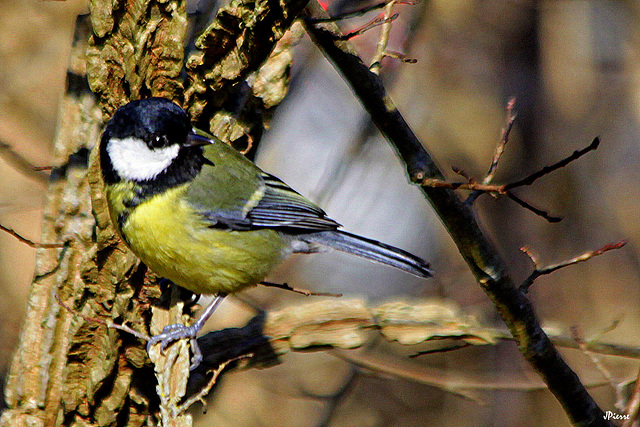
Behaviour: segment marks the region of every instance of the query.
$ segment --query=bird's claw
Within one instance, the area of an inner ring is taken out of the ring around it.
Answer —
[[[192,326],[187,326],[179,324],[172,324],[164,327],[161,333],[152,337],[148,342],[146,348],[148,353],[150,353],[151,348],[155,345],[159,343],[162,354],[164,354],[166,348],[176,341],[187,338],[190,339],[190,343],[193,356],[191,362],[190,370],[194,370],[199,365],[202,360],[202,355],[196,340],[196,336],[199,330],[199,328]]]

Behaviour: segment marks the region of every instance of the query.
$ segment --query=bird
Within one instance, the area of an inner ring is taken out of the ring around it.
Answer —
[[[147,350],[159,342],[162,349],[179,339],[191,339],[193,354],[191,368],[195,368],[202,358],[195,337],[225,296],[261,283],[274,268],[292,253],[313,253],[330,248],[394,267],[419,277],[428,278],[432,273],[426,261],[404,250],[341,230],[339,223],[329,217],[322,209],[279,179],[261,169],[235,149],[212,136],[192,127],[188,114],[177,104],[167,98],[152,97],[132,101],[117,109],[106,125],[99,143],[99,161],[111,221],[123,241],[139,259],[160,276],[194,293],[217,295],[191,326],[169,325],[147,342]]]

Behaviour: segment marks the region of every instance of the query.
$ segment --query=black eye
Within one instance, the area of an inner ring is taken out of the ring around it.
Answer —
[[[161,148],[170,145],[169,139],[168,139],[167,135],[162,134],[160,135],[154,135],[149,143],[150,147],[153,148]]]

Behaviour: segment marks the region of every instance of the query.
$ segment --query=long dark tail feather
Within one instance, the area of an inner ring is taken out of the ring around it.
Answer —
[[[342,231],[338,230],[334,231],[325,231],[306,234],[299,237],[299,239],[309,243],[325,246],[397,268],[419,277],[431,277],[431,271],[427,262],[416,256],[404,250],[367,238]]]

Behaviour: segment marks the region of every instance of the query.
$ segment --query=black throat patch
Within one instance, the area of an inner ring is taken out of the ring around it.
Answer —
[[[195,178],[205,164],[213,166],[213,163],[203,155],[203,147],[182,147],[176,157],[168,167],[154,178],[148,180],[136,181],[135,195],[131,201],[129,201],[130,207],[136,206],[154,195],[162,193],[169,189],[189,182]]]

